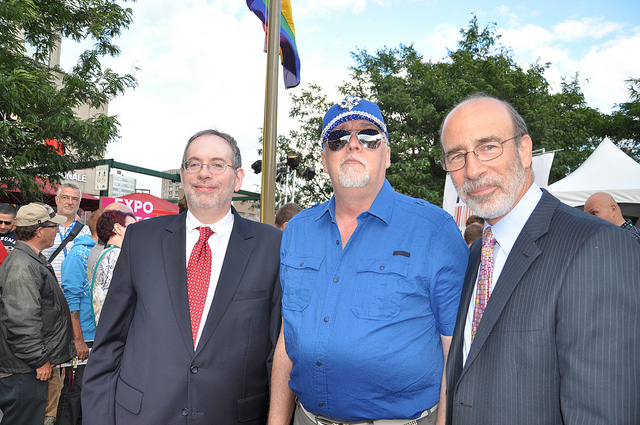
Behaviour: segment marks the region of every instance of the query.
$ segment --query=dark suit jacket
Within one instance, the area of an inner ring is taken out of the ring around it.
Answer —
[[[640,345],[637,341],[640,329],[640,247],[626,232],[607,222],[564,205],[546,191],[515,242],[486,308],[464,367],[462,357],[464,323],[469,304],[475,295],[473,291],[480,260],[480,241],[473,245],[447,365],[447,424],[464,425],[640,424]]]
[[[83,424],[154,424],[265,424],[268,410],[270,361],[280,327],[279,251],[281,232],[274,227],[242,219],[233,209],[235,220],[217,287],[197,351],[193,350],[186,281],[186,213],[142,221],[129,227],[101,315],[95,340],[85,372],[82,393]]]

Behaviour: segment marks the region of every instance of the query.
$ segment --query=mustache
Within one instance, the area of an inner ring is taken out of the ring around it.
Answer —
[[[498,178],[494,178],[490,176],[481,176],[476,179],[472,180],[466,180],[463,185],[462,188],[463,193],[467,194],[472,191],[486,186],[496,186],[501,187],[502,185]]]
[[[192,187],[199,186],[215,187],[217,188],[221,187],[221,183],[213,182],[210,180],[197,180],[195,181],[191,181],[188,185]]]
[[[361,163],[365,166],[369,165],[365,159],[358,156],[353,153],[352,153],[340,160],[339,164],[340,168],[346,161],[351,160],[355,160]]]

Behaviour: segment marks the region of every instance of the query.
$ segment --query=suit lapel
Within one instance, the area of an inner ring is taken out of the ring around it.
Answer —
[[[450,351],[449,361],[453,362],[452,378],[457,381],[456,376],[458,376],[463,367],[464,332],[466,323],[466,318],[469,306],[475,296],[474,288],[480,262],[482,239],[480,239],[471,246],[469,264],[464,281],[465,283],[462,291],[460,304],[458,311],[456,325]]]
[[[468,369],[482,348],[502,313],[513,292],[529,268],[542,251],[538,245],[538,239],[547,233],[553,214],[559,203],[557,199],[551,196],[548,192],[543,190],[543,195],[517,239],[510,253],[490,298],[477,331],[466,362],[463,369],[462,374]],[[472,293],[479,264],[479,259],[473,274],[473,281],[468,282]],[[466,306],[472,301],[470,297]]]
[[[192,330],[191,332],[187,287],[186,268],[186,227],[185,223],[186,217],[186,212],[175,217],[177,218],[166,227],[167,232],[162,238],[162,251],[167,285],[173,309],[183,341],[187,350],[193,354]]]
[[[252,252],[254,243],[253,234],[250,233],[245,220],[232,208],[234,216],[234,223],[224,260],[216,288],[214,296],[196,352],[196,354],[205,346],[215,331],[233,298],[238,287]]]

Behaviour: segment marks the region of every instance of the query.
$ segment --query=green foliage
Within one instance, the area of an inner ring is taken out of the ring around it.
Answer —
[[[318,85],[310,85],[308,89],[304,89],[291,95],[293,103],[289,116],[298,120],[300,124],[299,129],[290,131],[289,136],[279,135],[278,139],[276,157],[277,162],[286,161],[288,153],[298,153],[300,158],[300,163],[296,171],[296,179],[297,183],[294,202],[303,207],[307,207],[319,202],[327,201],[331,196],[333,191],[327,174],[322,172],[321,151],[319,142],[322,129],[323,116],[332,104],[327,99]],[[317,175],[312,181],[303,180],[302,172],[308,167],[312,167]],[[280,201],[276,193],[276,204]],[[262,148],[257,152],[262,155]]]
[[[85,105],[98,109],[105,108],[110,100],[136,85],[135,77],[127,74],[121,76],[109,69],[102,69],[100,58],[107,56],[116,56],[121,52],[111,41],[131,24],[131,9],[123,8],[111,0],[69,1],[4,0],[0,4],[0,155],[3,165],[0,169],[0,185],[9,189],[19,187],[27,201],[41,198],[40,187],[43,181],[59,182],[63,173],[73,169],[77,163],[101,157],[108,143],[117,137],[119,124],[116,119],[99,113],[88,119],[79,119],[73,111]],[[82,53],[73,69],[67,72],[57,66],[49,68],[49,54],[62,36],[78,42],[88,39],[93,40],[92,48]],[[47,139],[55,139],[64,143],[64,155],[59,155],[43,143]]]
[[[534,149],[557,150],[550,178],[550,183],[562,178],[582,163],[602,138],[600,134],[606,117],[595,109],[588,107],[579,86],[578,74],[563,81],[560,93],[551,94],[549,84],[544,75],[550,64],[533,63],[523,67],[516,63],[511,52],[498,44],[499,37],[492,23],[481,31],[474,15],[466,29],[460,31],[462,38],[456,51],[450,51],[446,60],[436,63],[426,60],[412,46],[401,45],[397,48],[382,48],[373,55],[364,50],[352,53],[355,64],[351,69],[351,80],[340,87],[341,93],[358,95],[376,102],[380,107],[388,127],[392,151],[392,164],[387,173],[388,180],[397,191],[441,206],[445,174],[437,162],[442,155],[439,140],[439,128],[446,114],[459,102],[473,93],[483,92],[508,101],[523,115],[534,143]],[[294,103],[290,116],[300,121],[301,130],[290,133],[291,148],[303,150],[310,164],[318,160],[320,151],[317,146],[321,129],[322,114],[331,106],[316,86],[298,96],[293,95]],[[332,192],[325,177],[322,190],[304,192],[310,201],[323,200]]]
[[[603,134],[609,136],[612,140],[617,142],[620,148],[640,162],[640,78],[632,78],[627,80],[630,101],[618,105],[619,109],[609,116],[603,130]]]

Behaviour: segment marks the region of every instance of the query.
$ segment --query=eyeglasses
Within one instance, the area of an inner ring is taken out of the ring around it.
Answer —
[[[325,140],[328,146],[331,151],[339,151],[347,144],[348,144],[352,135],[355,134],[359,142],[366,148],[374,150],[380,146],[383,139],[383,136],[381,132],[375,129],[368,128],[366,129],[350,131],[346,130],[333,130],[327,134]]]
[[[229,167],[235,168],[232,164],[227,164],[223,161],[219,160],[206,164],[196,160],[190,160],[183,163],[183,168],[186,172],[191,173],[196,173],[200,171],[206,165],[209,171],[213,174],[220,174],[224,173],[227,169]]]
[[[473,150],[467,152],[461,151],[455,151],[444,155],[439,161],[445,171],[452,172],[464,168],[467,162],[467,156],[469,153],[473,153],[479,161],[489,161],[497,158],[503,153],[504,149],[503,144],[509,141],[520,137],[520,135],[516,135],[512,137],[501,141],[497,140],[492,140],[482,143]]]
[[[46,228],[58,228],[58,225],[54,224],[50,225],[43,225],[39,227]]]
[[[60,195],[60,199],[66,202],[67,201],[71,200],[72,201],[75,203],[79,202],[80,200],[80,198],[78,197],[71,197],[66,195],[62,195],[61,197]]]
[[[13,221],[8,221],[0,220],[0,224],[3,224],[9,226],[7,225],[12,225],[13,223]]]

